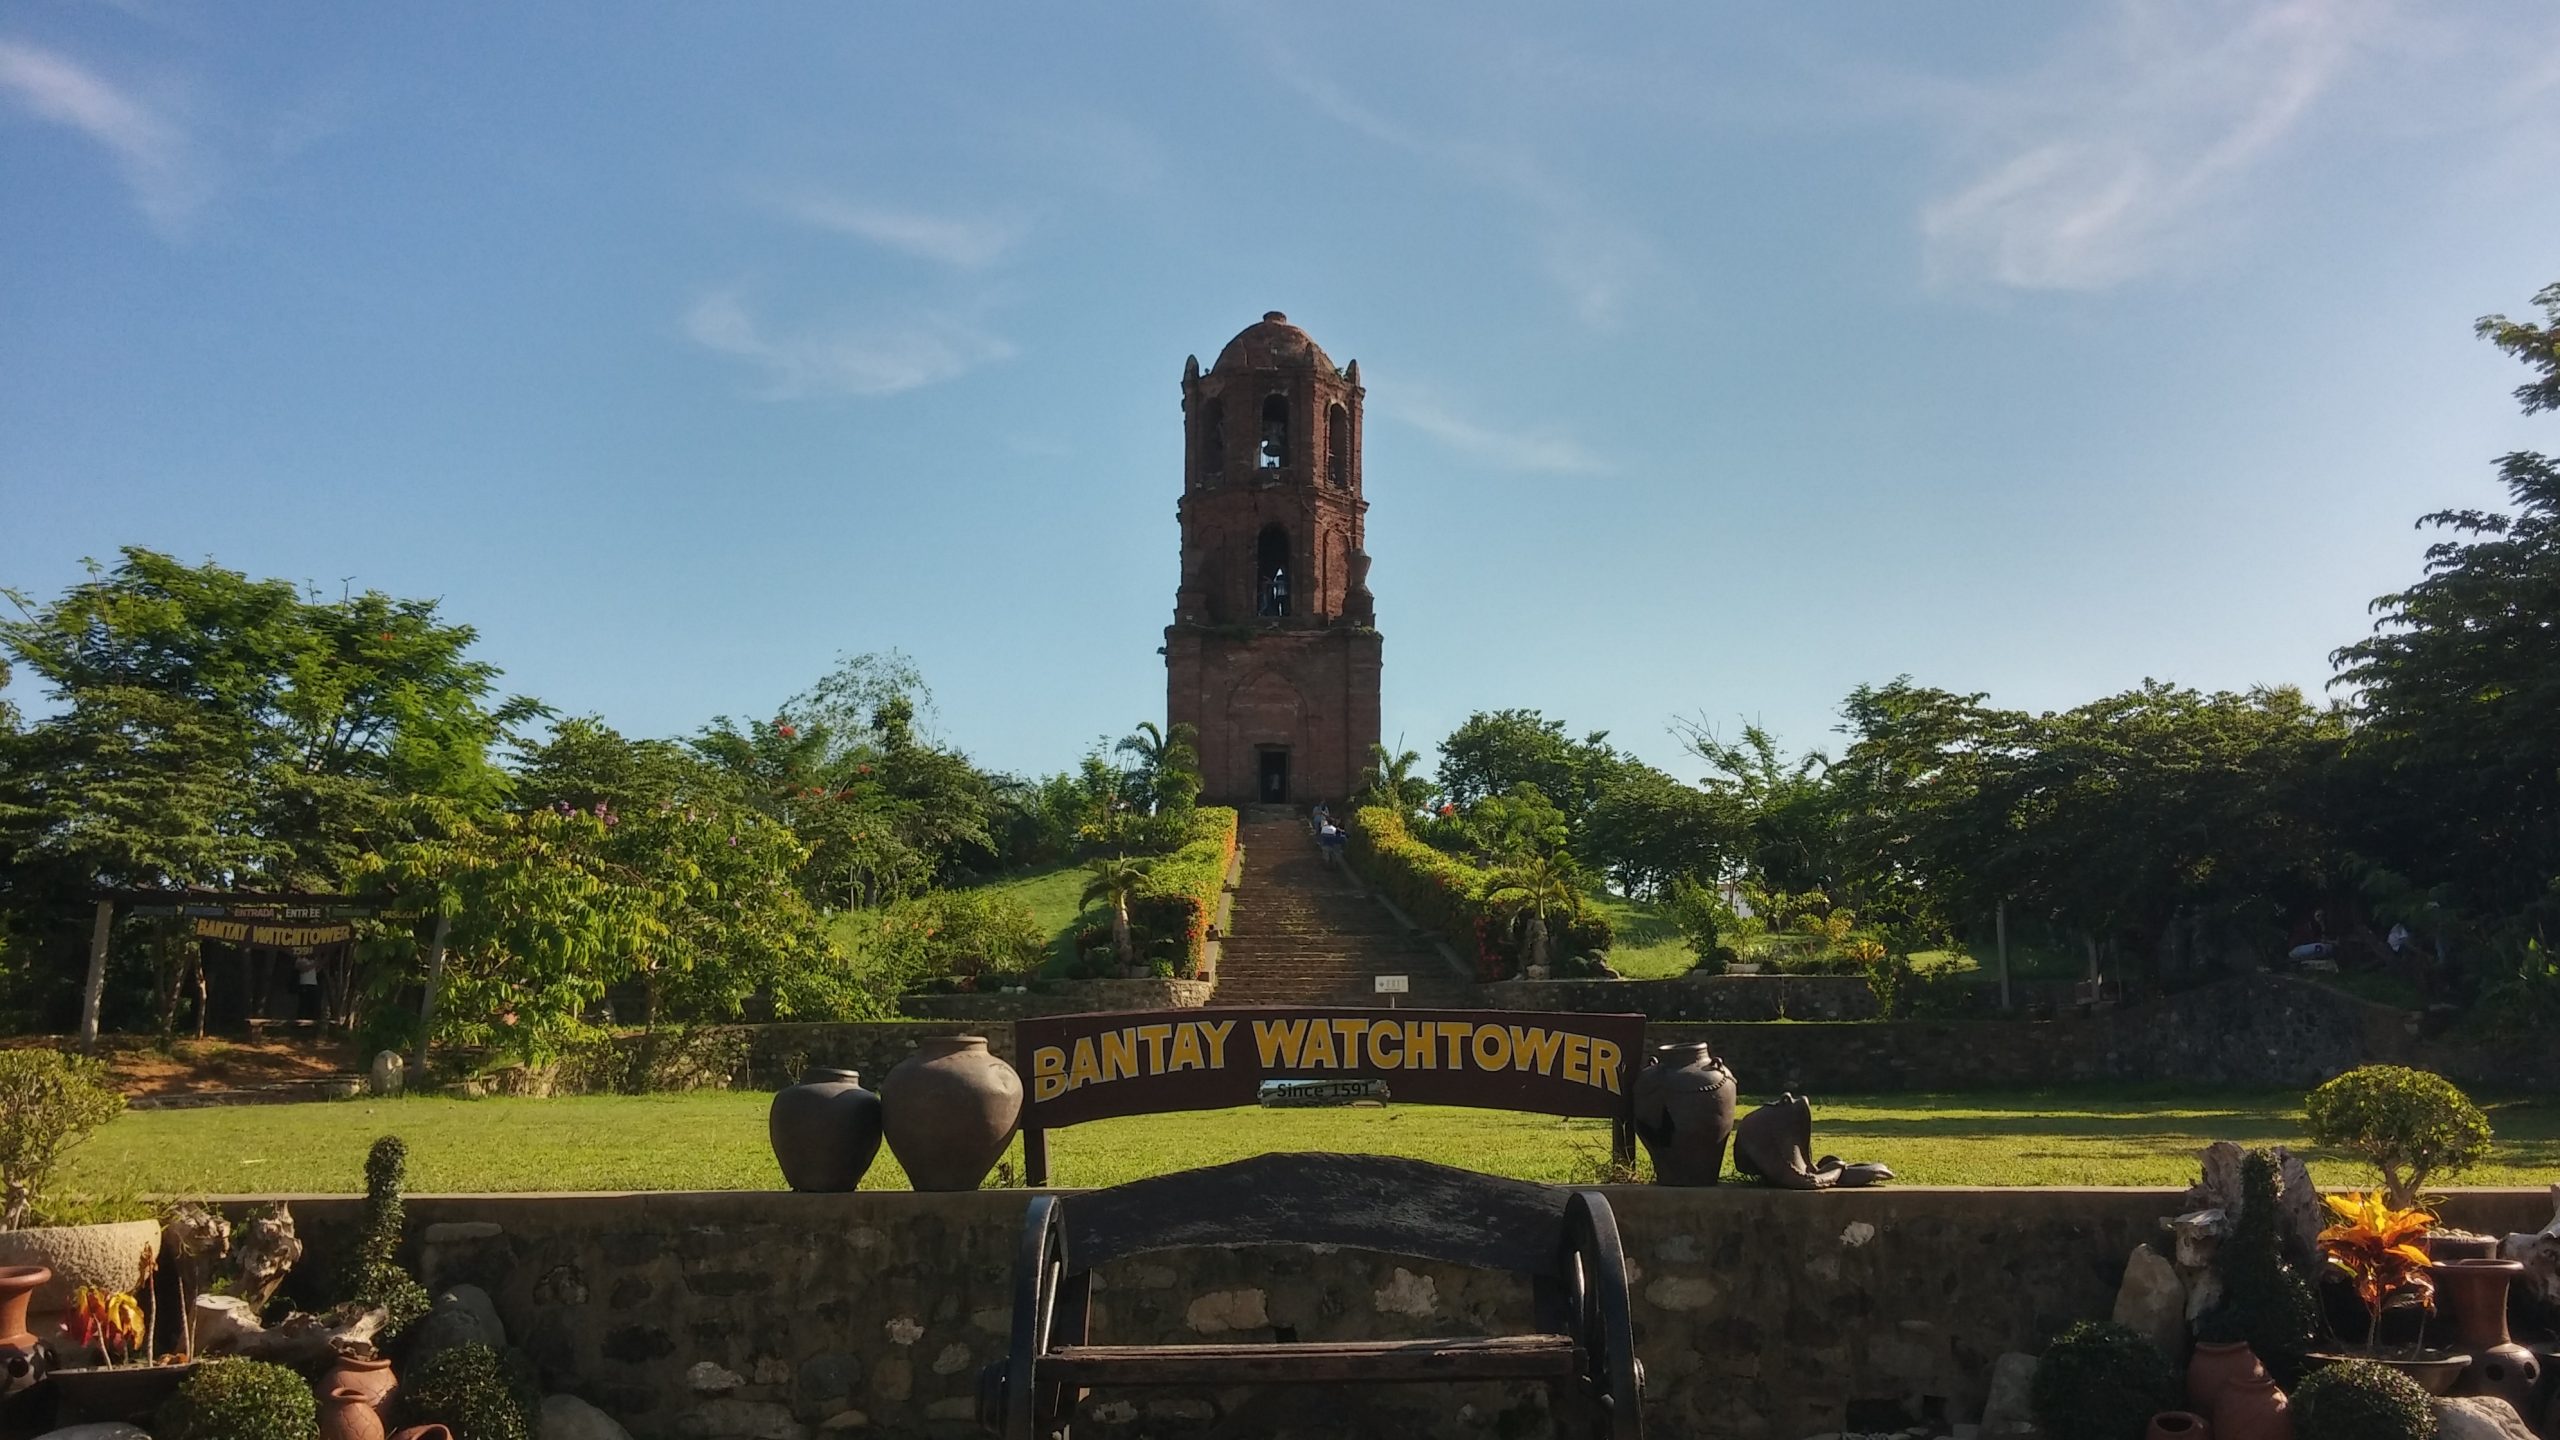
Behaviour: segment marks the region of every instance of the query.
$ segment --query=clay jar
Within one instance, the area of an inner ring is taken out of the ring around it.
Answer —
[[[1018,1124],[1023,1096],[1021,1081],[1013,1067],[991,1054],[984,1036],[962,1035],[926,1039],[886,1077],[881,1094],[886,1141],[917,1191],[963,1191],[976,1189],[999,1159]]]
[[[2154,1415],[2149,1422],[2145,1434],[2145,1440],[2212,1440],[2215,1431],[2203,1416],[2185,1411],[2169,1411]]]
[[[2228,1381],[2218,1393],[2212,1412],[2214,1440],[2293,1440],[2294,1430],[2288,1399],[2262,1371],[2253,1376],[2237,1376]]]
[[[1706,1186],[1718,1183],[1735,1121],[1736,1082],[1728,1067],[1711,1056],[1705,1042],[1660,1045],[1633,1084],[1634,1126],[1652,1160],[1657,1184],[1674,1186]]]
[[[377,1414],[384,1412],[398,1386],[390,1360],[378,1357],[338,1357],[315,1387],[324,1399],[337,1391],[351,1391],[365,1394]]]
[[[2475,1236],[2431,1235],[2424,1238],[2423,1245],[2431,1260],[2437,1262],[2449,1262],[2467,1259],[2497,1259],[2497,1242],[2493,1237]]]
[[[800,1082],[776,1094],[769,1111],[769,1141],[788,1185],[797,1192],[839,1192],[855,1190],[876,1156],[882,1139],[882,1103],[879,1096],[861,1087],[855,1070],[813,1067],[803,1072]]]
[[[2505,1323],[2510,1282],[2524,1271],[2521,1262],[2499,1259],[2462,1259],[2435,1263],[2429,1266],[2440,1306],[2449,1313],[2459,1347],[2471,1353],[2471,1361],[2454,1384],[2453,1394],[2468,1396],[2491,1396],[2504,1399],[2521,1413],[2528,1413],[2541,1379],[2541,1358],[2528,1348],[2514,1343]]]
[[[452,1432],[447,1426],[439,1423],[406,1427],[392,1434],[388,1440],[453,1440]]]
[[[2217,1420],[2216,1407],[2225,1388],[2234,1381],[2266,1379],[2261,1363],[2245,1342],[2201,1342],[2195,1345],[2187,1368],[2185,1390],[2188,1410]]]
[[[317,1431],[321,1440],[385,1440],[385,1426],[370,1396],[364,1391],[346,1388],[331,1390],[320,1400]]]
[[[38,1340],[26,1324],[31,1299],[35,1292],[51,1280],[53,1272],[42,1266],[0,1266],[0,1346],[31,1350]]]

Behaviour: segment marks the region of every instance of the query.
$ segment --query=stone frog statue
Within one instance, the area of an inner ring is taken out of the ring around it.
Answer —
[[[1804,1097],[1789,1093],[1743,1117],[1734,1127],[1733,1142],[1736,1168],[1743,1174],[1779,1188],[1795,1190],[1865,1186],[1893,1178],[1893,1172],[1882,1163],[1845,1163],[1830,1154],[1812,1158],[1810,1102]]]

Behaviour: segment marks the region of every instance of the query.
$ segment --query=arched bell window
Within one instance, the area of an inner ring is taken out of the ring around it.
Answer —
[[[1258,460],[1259,468],[1267,470],[1283,468],[1289,460],[1289,409],[1285,395],[1274,394],[1265,399],[1261,413],[1261,435]]]
[[[1335,488],[1347,488],[1349,484],[1350,454],[1351,444],[1349,415],[1346,407],[1337,403],[1328,408],[1326,430],[1327,478]]]
[[[1276,523],[1264,526],[1257,540],[1254,576],[1257,615],[1267,618],[1284,618],[1291,614],[1290,540],[1286,528]]]

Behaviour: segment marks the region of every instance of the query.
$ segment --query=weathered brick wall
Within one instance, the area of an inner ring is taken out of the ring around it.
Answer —
[[[1024,1191],[957,1195],[765,1193],[412,1197],[408,1213],[426,1279],[483,1285],[551,1388],[578,1394],[616,1414],[640,1440],[800,1440],[852,1434],[970,1435],[976,1371],[1002,1351],[1010,1313],[1010,1271]],[[2106,1315],[2131,1246],[2157,1237],[2175,1191],[1888,1189],[1821,1193],[1612,1187],[1634,1275],[1636,1344],[1649,1376],[1647,1425],[1656,1435],[1794,1437],[1843,1428],[1850,1404],[1969,1416],[1998,1353],[2034,1349],[2070,1319]],[[1526,1296],[1509,1281],[1436,1264],[1290,1250],[1145,1256],[1105,1270],[1097,1295],[1098,1336],[1138,1341],[1340,1339],[1504,1332],[1525,1323]],[[1286,1420],[1331,1433],[1528,1437],[1550,1433],[1536,1396],[1526,1389],[1425,1387],[1291,1397],[1250,1391],[1097,1393],[1091,1412],[1099,1435],[1257,1434]],[[2480,1231],[2532,1228],[2549,1215],[2543,1191],[2455,1191],[2447,1219]],[[346,1242],[357,1200],[297,1198],[302,1229],[322,1256]],[[1391,1407],[1400,1418],[1341,1424],[1371,1404]]]

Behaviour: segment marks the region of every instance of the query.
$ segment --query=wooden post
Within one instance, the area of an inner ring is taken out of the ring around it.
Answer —
[[[1046,1187],[1049,1183],[1049,1168],[1045,1128],[1031,1127],[1022,1130],[1022,1148],[1024,1160],[1024,1185],[1031,1188]]]
[[[2001,1009],[2005,1012],[2012,1008],[2010,973],[2005,921],[2005,898],[1997,903],[1995,911],[1995,929],[2000,1002]]]
[[[109,940],[115,906],[113,901],[101,899],[96,904],[84,991],[79,1043],[83,1054],[94,1054],[97,1043]]]
[[[449,916],[440,911],[436,919],[428,953],[424,993],[420,1016],[421,1032],[417,1042],[409,1079],[412,1085],[423,1085],[426,1080],[433,1025],[435,1021],[450,925]]]

